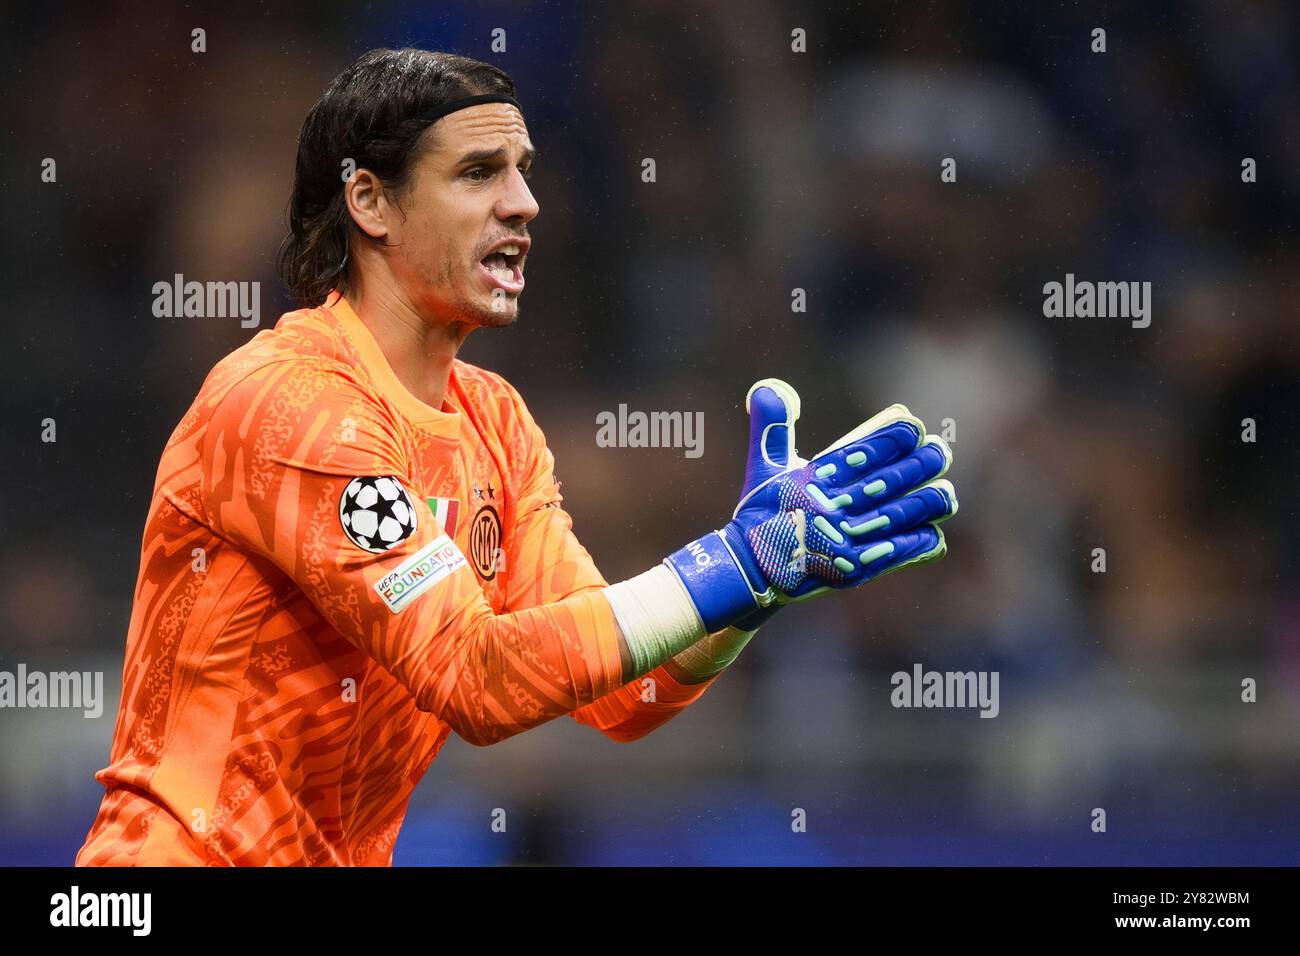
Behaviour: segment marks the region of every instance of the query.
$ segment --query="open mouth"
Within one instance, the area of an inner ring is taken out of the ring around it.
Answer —
[[[506,245],[479,261],[492,286],[516,295],[523,290],[525,283],[522,273],[523,252],[521,247],[516,245]]]

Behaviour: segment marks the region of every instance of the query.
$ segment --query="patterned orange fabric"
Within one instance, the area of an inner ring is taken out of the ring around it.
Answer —
[[[77,865],[391,865],[393,848],[411,792],[452,731],[473,744],[490,744],[566,713],[622,741],[642,736],[698,698],[708,684],[680,685],[662,667],[653,672],[654,700],[643,700],[643,677],[623,688],[616,621],[602,591],[606,583],[570,529],[544,438],[517,392],[498,375],[455,360],[442,409],[427,407],[402,387],[367,328],[337,292],[322,307],[290,313],[215,366],[163,452],[144,535],[110,764],[95,776],[107,789]],[[406,537],[388,547],[352,509],[359,479],[389,478],[405,492],[386,514]]]

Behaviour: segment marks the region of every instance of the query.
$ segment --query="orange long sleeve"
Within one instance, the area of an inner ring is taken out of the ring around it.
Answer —
[[[517,447],[517,465],[522,475],[519,515],[506,554],[507,606],[514,610],[562,602],[582,594],[597,592],[608,585],[591,557],[572,532],[572,519],[562,508],[562,496],[555,479],[553,455],[546,446],[544,435],[515,391],[508,386],[515,403],[514,416],[520,427],[521,442]],[[700,697],[716,677],[693,685],[679,682],[664,664],[572,713],[578,722],[595,727],[614,740],[628,742],[644,736],[674,717]]]

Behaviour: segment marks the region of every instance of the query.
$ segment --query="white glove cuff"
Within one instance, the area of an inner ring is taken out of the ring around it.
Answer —
[[[633,659],[635,676],[640,676],[689,647],[705,636],[704,625],[687,591],[676,575],[666,565],[659,565],[630,579],[609,586],[604,593],[612,608]]]
[[[732,626],[707,636],[688,647],[673,657],[674,662],[697,681],[702,681],[719,673],[733,662],[758,629],[745,632]]]

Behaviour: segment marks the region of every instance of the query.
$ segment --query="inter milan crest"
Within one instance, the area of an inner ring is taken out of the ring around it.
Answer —
[[[498,556],[501,548],[502,530],[500,518],[495,508],[489,504],[479,509],[475,515],[469,530],[469,557],[475,569],[481,578],[486,581],[494,578],[498,569]]]
[[[417,517],[410,497],[396,476],[354,478],[346,486],[340,499],[339,514],[343,529],[352,542],[370,553],[383,553],[411,536],[416,531]]]

